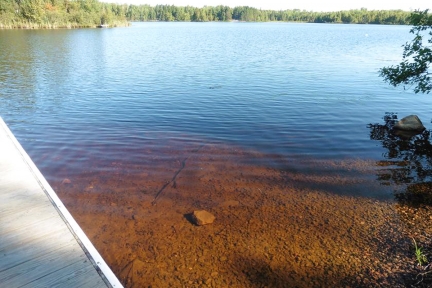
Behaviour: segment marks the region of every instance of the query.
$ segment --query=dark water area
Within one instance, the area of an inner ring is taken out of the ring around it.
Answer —
[[[282,157],[310,157],[322,159],[342,159],[346,158],[381,159],[384,150],[368,138],[367,124],[381,121],[385,112],[396,112],[401,115],[415,113],[428,122],[428,98],[388,87],[378,76],[378,68],[398,62],[401,52],[400,46],[410,37],[406,26],[288,24],[276,23],[138,23],[129,28],[93,30],[22,31],[1,31],[0,113],[29,153],[42,170],[52,166],[52,161],[41,161],[44,154],[60,154],[63,162],[57,164],[70,166],[84,159],[98,156],[104,159],[131,161],[137,156],[121,153],[126,148],[159,145],[168,139],[204,143],[222,142]]]
[[[429,130],[431,98],[388,86],[378,75],[378,69],[397,63],[401,59],[402,44],[410,39],[408,26],[297,24],[289,23],[135,23],[129,28],[64,30],[0,30],[0,114],[20,142],[125,286],[177,287],[206,285],[214,287],[256,287],[260,284],[284,288],[287,282],[294,287],[371,287],[382,285],[389,287],[407,287],[406,272],[411,268],[411,237],[426,237],[432,227],[428,210],[412,210],[395,205],[400,185],[414,185],[431,180],[428,131],[409,142],[396,137],[385,128],[385,116],[417,114]],[[216,223],[203,229],[191,226],[183,215],[197,209],[207,209],[216,215]]]

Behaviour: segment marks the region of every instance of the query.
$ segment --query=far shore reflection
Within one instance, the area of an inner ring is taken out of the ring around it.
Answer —
[[[398,121],[396,113],[386,113],[383,118],[385,124],[369,124],[370,134],[370,139],[380,141],[382,146],[387,150],[383,154],[384,160],[378,161],[377,165],[383,167],[377,174],[378,179],[382,185],[390,185],[394,184],[398,186],[406,185],[406,188],[395,192],[395,196],[398,201],[404,204],[415,206],[424,205],[432,205],[432,155],[431,130],[425,130],[421,133],[417,134],[402,133],[393,129],[394,124]]]

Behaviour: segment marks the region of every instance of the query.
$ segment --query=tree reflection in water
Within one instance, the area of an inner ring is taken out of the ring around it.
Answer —
[[[380,141],[383,147],[387,150],[383,155],[386,160],[377,161],[378,166],[383,167],[377,174],[378,180],[384,185],[394,185],[403,186],[404,188],[395,192],[396,199],[402,203],[414,206],[425,205],[432,205],[432,155],[431,130],[425,130],[421,133],[410,133],[397,130],[393,128],[394,124],[398,121],[396,113],[387,113],[383,117],[385,124],[369,124],[370,134],[370,139]]]

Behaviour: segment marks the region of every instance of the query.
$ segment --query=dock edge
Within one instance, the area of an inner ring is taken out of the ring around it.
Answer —
[[[41,173],[29,156],[15,137],[12,132],[2,118],[0,116],[0,127],[4,129],[8,137],[17,149],[25,163],[27,164],[38,183],[65,223],[85,253],[87,257],[91,262],[96,270],[108,287],[118,288],[123,286],[102,257],[69,212],[60,199]]]

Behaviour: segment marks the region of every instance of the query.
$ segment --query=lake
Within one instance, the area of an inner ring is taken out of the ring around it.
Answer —
[[[382,178],[376,164],[393,159],[379,141],[371,140],[370,123],[382,123],[386,112],[397,113],[399,119],[410,114],[417,114],[428,129],[430,125],[430,97],[390,86],[379,77],[378,69],[401,61],[403,43],[412,39],[408,26],[275,23],[135,23],[129,28],[62,30],[0,30],[0,114],[28,153],[119,277],[125,284],[138,283],[158,287],[164,276],[189,268],[188,264],[172,265],[173,255],[160,256],[161,250],[184,251],[185,246],[173,247],[164,242],[174,232],[185,231],[173,242],[185,244],[184,239],[198,239],[183,216],[195,209],[211,210],[225,226],[214,225],[204,231],[206,237],[223,234],[237,226],[222,242],[212,241],[207,254],[200,250],[200,257],[214,262],[219,271],[199,272],[188,278],[171,279],[174,286],[184,283],[216,285],[250,286],[254,283],[289,283],[302,286],[317,285],[317,275],[300,271],[319,271],[325,285],[360,283],[352,275],[367,268],[361,262],[342,273],[335,268],[330,270],[294,260],[303,253],[289,246],[277,267],[272,267],[272,248],[279,253],[284,242],[272,243],[268,236],[281,228],[258,226],[239,233],[238,237],[267,239],[270,248],[263,244],[262,256],[232,256],[228,243],[240,241],[234,236],[245,222],[251,223],[250,215],[286,215],[287,211],[278,211],[283,207],[305,211],[313,206],[316,210],[310,220],[294,214],[285,219],[301,237],[309,237],[333,220],[324,206],[341,207],[343,216],[356,206],[371,223],[357,234],[341,238],[350,249],[358,249],[359,258],[365,246],[374,246],[362,240],[351,248],[352,239],[364,237],[385,224],[376,219],[387,219],[398,231],[404,228],[394,206],[394,183]],[[319,255],[329,254],[328,265],[335,261],[339,243],[317,239],[323,249]],[[149,270],[145,259],[153,259],[151,265],[156,271],[142,283],[132,271]],[[295,277],[288,279],[280,275],[286,268],[280,263],[291,263]],[[229,274],[234,268],[254,270],[243,278]],[[397,241],[405,243],[401,253],[407,257],[409,238],[398,236]],[[259,270],[242,266],[247,262],[265,265]],[[321,232],[332,238],[341,222],[334,222],[334,232]],[[391,243],[394,235],[379,234]],[[264,274],[269,264],[274,274]],[[253,236],[251,230],[268,232]],[[153,248],[142,254],[143,246]],[[378,204],[381,215],[374,214]],[[210,258],[217,254],[226,258]]]
[[[396,112],[402,115],[414,113],[429,123],[428,98],[388,86],[378,75],[378,68],[398,63],[401,57],[401,45],[410,39],[408,26],[292,24],[288,23],[137,23],[130,28],[86,30],[1,31],[1,115],[36,162],[41,149],[73,151],[80,142],[93,141],[103,144],[124,143],[128,145],[140,145],[139,141],[147,139],[158,140],[157,136],[147,134],[186,135],[187,140],[220,141],[271,153],[329,158],[357,157],[379,159],[383,152],[370,140],[365,126],[369,123],[380,122],[385,112]],[[90,147],[83,148],[92,154],[102,152]]]

